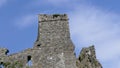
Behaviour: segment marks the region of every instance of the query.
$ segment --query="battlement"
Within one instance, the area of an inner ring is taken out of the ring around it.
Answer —
[[[42,22],[47,21],[51,21],[64,20],[68,20],[68,18],[66,14],[55,14],[51,15],[43,14],[39,14],[39,21]]]
[[[49,45],[48,46],[52,44],[54,44],[51,46],[57,45],[54,43],[60,44],[60,41],[62,41],[66,39],[66,38],[70,39],[69,27],[68,18],[66,14],[57,14],[49,15],[45,14],[41,14],[37,17],[39,17],[38,30],[38,34],[37,41],[41,41],[39,42],[43,45],[42,46],[46,45],[45,46]]]

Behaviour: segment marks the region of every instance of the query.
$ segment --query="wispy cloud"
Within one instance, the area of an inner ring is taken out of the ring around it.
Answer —
[[[120,35],[119,37],[120,31],[120,15],[110,12],[95,8],[95,7],[79,6],[78,7],[77,5],[76,10],[75,10],[70,13],[69,12],[70,16],[71,33],[72,38],[76,45],[76,51],[80,49],[81,49],[81,47],[89,46],[93,44],[95,45],[98,59],[102,62],[112,61],[116,59],[116,63],[117,63],[118,62],[119,64],[120,57],[119,59],[120,53]],[[120,68],[120,66],[119,66],[116,64],[115,64],[113,68]],[[112,63],[114,62],[110,62],[108,63]],[[76,37],[75,39],[73,38]],[[78,44],[79,42],[79,46]]]
[[[14,24],[19,28],[25,28],[34,24],[34,22],[35,24],[37,20],[37,16],[35,15],[23,15],[23,16],[16,19],[15,18]]]
[[[8,0],[0,0],[0,7],[2,7],[7,1]]]

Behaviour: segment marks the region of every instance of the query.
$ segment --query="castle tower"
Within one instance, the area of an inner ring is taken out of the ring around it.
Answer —
[[[39,64],[36,64],[36,68],[39,65],[41,65],[41,68],[76,68],[76,59],[74,53],[74,46],[70,38],[69,28],[68,19],[67,15],[65,14],[60,14],[62,15],[57,14],[51,15],[41,14],[43,15],[39,15],[39,21],[38,25],[39,23],[38,30],[38,36],[34,46],[34,49],[39,49],[39,53],[37,50],[36,52],[37,54],[41,54],[36,56],[34,54],[33,60],[37,59],[36,58],[40,60],[38,60],[32,62],[37,63]],[[38,63],[37,61],[38,61],[40,62]],[[39,58],[38,57],[39,55]]]
[[[74,46],[71,40],[69,31],[68,18],[66,14],[57,14],[51,15],[41,14],[43,15],[39,15],[38,31],[38,35],[37,40],[36,40],[34,45],[33,48],[29,48],[22,51],[21,52],[8,55],[7,54],[9,51],[5,48],[0,48],[0,68],[2,67],[3,68],[102,68],[101,64],[98,61],[96,57],[95,50],[94,46],[89,47],[87,48],[83,48],[78,59],[76,59],[74,52]]]
[[[42,14],[44,15],[39,15],[39,21],[38,25],[39,23],[38,32],[38,36],[37,41],[41,42],[39,44],[39,45],[44,46],[52,46],[50,45],[55,46],[56,46],[55,43],[58,45],[58,43],[67,42],[63,40],[65,40],[69,38],[70,38],[69,28],[68,23],[68,18],[66,14],[60,15],[57,14],[53,15],[48,15]]]

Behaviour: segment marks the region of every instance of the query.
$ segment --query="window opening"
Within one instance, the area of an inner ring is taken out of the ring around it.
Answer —
[[[29,67],[33,65],[32,64],[31,56],[29,56],[27,57],[28,63],[27,64]]]
[[[39,47],[40,47],[40,44],[36,45]]]
[[[4,68],[2,61],[0,64],[0,68]]]

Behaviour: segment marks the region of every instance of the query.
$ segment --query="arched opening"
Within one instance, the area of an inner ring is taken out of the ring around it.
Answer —
[[[33,64],[32,63],[31,56],[28,56],[27,59],[28,63],[27,61],[27,66],[31,67]]]
[[[0,64],[0,68],[4,68],[3,63],[2,61]]]

